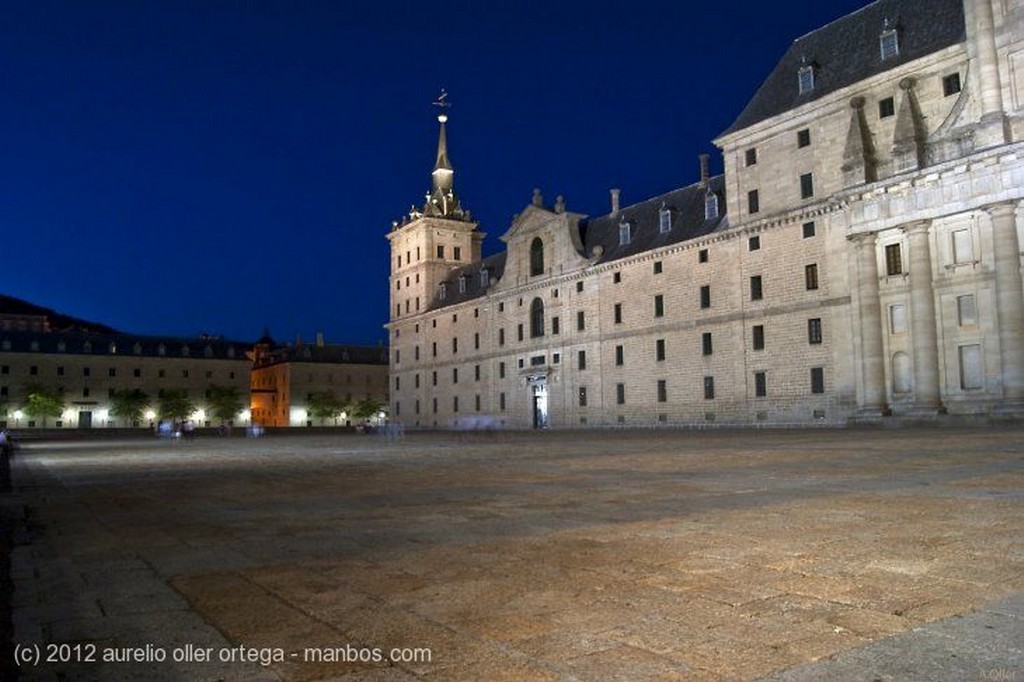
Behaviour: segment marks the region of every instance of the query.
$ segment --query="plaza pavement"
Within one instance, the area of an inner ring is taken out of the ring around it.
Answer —
[[[575,432],[411,435],[396,443],[359,435],[214,439],[175,444],[152,441],[35,444],[19,453],[3,508],[14,545],[10,553],[12,643],[21,659],[20,680],[776,680],[1024,680],[1024,442],[1022,430],[894,430]],[[390,657],[394,648],[406,661],[333,662],[324,658]],[[101,662],[114,656],[141,656],[142,662]]]

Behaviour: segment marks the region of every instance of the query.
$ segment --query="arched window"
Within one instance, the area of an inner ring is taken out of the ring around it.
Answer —
[[[542,337],[544,334],[544,306],[541,298],[535,298],[531,304],[530,315],[530,334],[531,338]]]
[[[535,237],[531,243],[530,252],[530,276],[542,275],[545,269],[544,264],[544,249],[543,242],[539,237]]]

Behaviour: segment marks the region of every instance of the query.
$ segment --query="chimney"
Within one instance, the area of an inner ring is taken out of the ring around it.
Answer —
[[[620,189],[610,189],[611,203],[611,217],[617,216],[619,212],[620,206],[619,202],[620,198]]]
[[[709,155],[705,153],[699,154],[700,172],[700,182],[699,186],[705,189],[708,185],[709,173],[708,169]]]
[[[324,334],[321,330],[316,333],[316,346],[321,348],[325,346]]]

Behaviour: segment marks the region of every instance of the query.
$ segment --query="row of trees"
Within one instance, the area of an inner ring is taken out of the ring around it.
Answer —
[[[155,400],[139,389],[115,391],[110,400],[110,415],[123,420],[126,426],[142,421],[146,408],[153,406],[159,418],[185,420],[199,408],[187,395],[185,390],[161,390]],[[39,419],[45,428],[48,419],[60,418],[65,408],[65,402],[62,394],[54,389],[33,385],[25,388],[25,397],[20,409],[31,419]],[[217,421],[225,422],[234,419],[245,405],[236,387],[211,385],[209,389],[207,402],[212,415]]]
[[[142,421],[147,408],[153,405],[158,418],[184,420],[196,412],[198,406],[189,398],[185,390],[161,390],[154,401],[149,395],[138,389],[126,389],[114,393],[110,399],[110,414],[128,426]],[[350,404],[336,397],[333,392],[313,393],[309,398],[307,409],[309,416],[323,424],[328,420],[335,420],[344,413],[354,420],[359,421],[372,418],[383,406],[375,400],[366,399]],[[28,418],[40,420],[45,428],[48,419],[57,419],[63,414],[65,403],[63,396],[59,391],[41,386],[33,385],[25,388],[25,398],[20,408]],[[211,385],[208,390],[207,404],[212,417],[219,422],[232,421],[245,406],[236,387]],[[3,412],[7,412],[7,405],[0,403]]]

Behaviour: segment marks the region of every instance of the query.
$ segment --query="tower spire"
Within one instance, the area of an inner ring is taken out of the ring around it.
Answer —
[[[463,210],[454,192],[453,183],[454,170],[448,156],[447,145],[446,125],[448,117],[446,112],[451,103],[447,100],[448,94],[443,88],[438,98],[433,104],[439,108],[438,121],[440,126],[439,131],[437,158],[432,174],[432,191],[428,196],[423,210],[423,214],[460,220],[468,220],[468,215]]]

